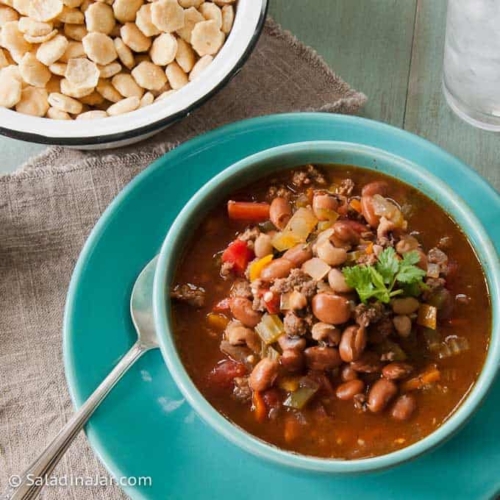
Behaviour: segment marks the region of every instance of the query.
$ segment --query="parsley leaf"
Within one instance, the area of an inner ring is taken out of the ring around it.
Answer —
[[[389,303],[392,297],[399,295],[418,296],[426,286],[423,279],[427,273],[415,265],[419,262],[420,257],[417,251],[408,252],[401,261],[393,248],[386,248],[378,257],[378,261],[374,266],[366,265],[359,265],[351,267],[347,267],[342,270],[347,284],[356,290],[362,302],[366,303],[369,299],[375,299],[384,303]]]

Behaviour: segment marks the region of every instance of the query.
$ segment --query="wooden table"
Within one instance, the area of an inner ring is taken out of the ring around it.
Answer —
[[[293,32],[298,38],[316,49],[333,69],[354,87],[362,91],[369,97],[363,116],[390,123],[420,135],[441,146],[473,167],[500,191],[500,135],[475,129],[458,119],[446,105],[441,89],[442,60],[445,26],[446,4],[445,0],[271,0],[270,14],[285,28]],[[35,152],[40,151],[41,147],[0,137],[0,150],[2,154],[1,172],[12,170]]]

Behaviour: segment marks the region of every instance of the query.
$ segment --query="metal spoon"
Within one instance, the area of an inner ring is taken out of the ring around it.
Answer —
[[[14,485],[2,496],[2,500],[26,500],[35,498],[44,486],[37,484],[45,482],[36,479],[49,476],[79,432],[87,422],[95,410],[125,373],[145,352],[159,347],[154,326],[153,313],[153,283],[157,260],[156,256],[142,271],[135,282],[130,301],[130,313],[139,338],[136,342],[94,392],[72,417],[40,456],[21,476],[16,476],[18,484]]]

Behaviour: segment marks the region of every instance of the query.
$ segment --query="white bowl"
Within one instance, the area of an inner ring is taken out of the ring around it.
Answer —
[[[224,45],[210,66],[203,72],[203,76],[179,90],[171,97],[130,113],[115,117],[93,120],[62,121],[30,116],[0,107],[0,133],[9,137],[36,143],[60,145],[82,149],[103,149],[127,145],[137,142],[153,135],[187,115],[224,87],[242,66],[255,46],[263,27],[267,10],[268,0],[238,0],[233,28]]]

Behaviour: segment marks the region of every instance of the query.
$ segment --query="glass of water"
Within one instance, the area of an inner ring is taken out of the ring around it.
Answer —
[[[470,124],[487,130],[500,132],[500,0],[448,0],[448,7],[444,58],[443,89],[447,102],[456,114]]]

